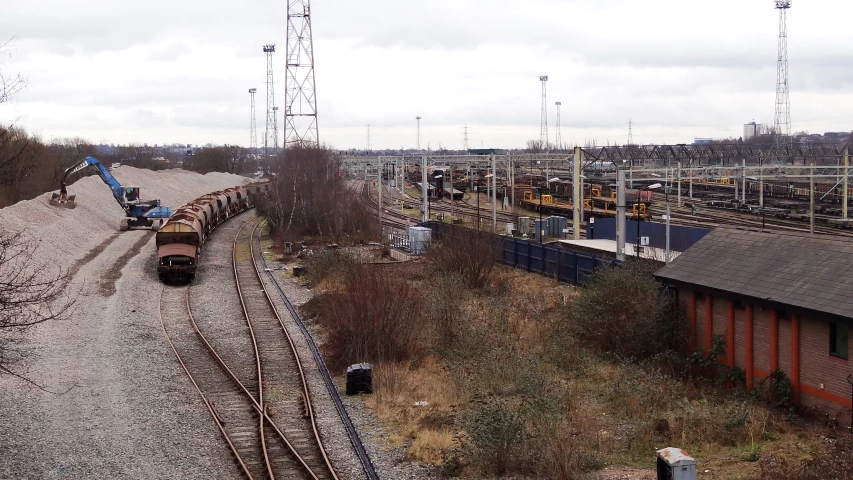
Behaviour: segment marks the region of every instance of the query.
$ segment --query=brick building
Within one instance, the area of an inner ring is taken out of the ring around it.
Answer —
[[[819,407],[841,419],[850,419],[853,366],[849,359],[853,340],[849,334],[853,326],[853,241],[849,238],[741,228],[721,227],[708,234],[667,266],[656,272],[656,278],[677,290],[679,300],[687,309],[690,325],[691,341],[694,349],[708,350],[715,334],[725,338],[725,364],[745,369],[748,388],[777,368],[785,372],[793,384],[795,402]]]

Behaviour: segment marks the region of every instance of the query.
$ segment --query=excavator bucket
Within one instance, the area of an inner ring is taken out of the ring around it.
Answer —
[[[72,209],[76,207],[75,199],[77,195],[68,195],[64,185],[63,185],[59,193],[55,192],[53,193],[49,202],[51,205],[63,208],[68,208]]]

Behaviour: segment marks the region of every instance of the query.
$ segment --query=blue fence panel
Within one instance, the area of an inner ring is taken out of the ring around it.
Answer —
[[[599,257],[595,255],[541,244],[533,241],[494,235],[495,242],[501,242],[500,251],[500,259],[502,263],[531,272],[538,273],[570,284],[581,285],[598,269],[615,266],[619,263],[612,259]],[[453,226],[436,222],[427,222],[421,225],[433,229],[433,240],[440,240],[443,235],[452,235],[455,229],[464,227]]]
[[[626,220],[626,243],[635,244],[637,240],[637,228],[639,223],[640,236],[649,236],[650,246],[658,248],[666,248],[666,225],[662,223],[645,222],[637,222],[633,220]],[[671,249],[675,251],[685,251],[712,230],[704,228],[670,225],[670,241]],[[616,240],[616,218],[596,218],[594,224],[590,226],[590,238]]]

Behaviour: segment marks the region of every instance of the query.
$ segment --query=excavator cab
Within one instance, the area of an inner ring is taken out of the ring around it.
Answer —
[[[124,203],[129,204],[135,204],[139,203],[140,199],[140,187],[130,186],[123,186],[122,189],[123,199]]]

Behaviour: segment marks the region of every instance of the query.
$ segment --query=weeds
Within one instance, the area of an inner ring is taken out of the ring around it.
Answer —
[[[463,228],[456,228],[445,234],[443,238],[432,247],[429,253],[431,268],[440,275],[445,274],[452,274],[459,275],[471,288],[480,289],[486,285],[497,263],[498,256],[500,252],[500,245],[494,236]]]
[[[524,422],[518,410],[509,406],[506,402],[496,399],[492,399],[486,403],[475,406],[467,419],[466,428],[473,447],[473,459],[484,470],[500,474],[506,473],[514,463],[519,447],[524,439]]]

